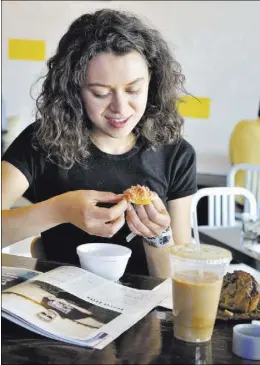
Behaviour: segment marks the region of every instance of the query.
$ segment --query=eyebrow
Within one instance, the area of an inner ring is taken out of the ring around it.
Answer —
[[[85,85],[89,87],[94,86],[109,88],[113,88],[112,87],[111,85],[108,85],[100,83],[88,83],[90,84]],[[130,86],[136,83],[144,80],[144,78],[142,77],[140,77],[126,85],[126,86]]]

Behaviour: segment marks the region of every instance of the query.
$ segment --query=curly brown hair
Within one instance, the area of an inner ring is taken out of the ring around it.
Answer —
[[[143,116],[133,131],[137,137],[142,140],[145,148],[153,148],[180,139],[182,132],[183,119],[178,112],[177,105],[180,91],[184,91],[183,83],[185,78],[182,73],[180,64],[174,58],[167,43],[163,38],[159,31],[148,26],[135,15],[128,12],[109,9],[103,9],[92,13],[84,14],[73,22],[60,41],[56,53],[47,62],[48,71],[43,82],[42,90],[36,101],[37,111],[37,118],[34,147],[39,146],[47,153],[48,159],[64,168],[71,168],[75,162],[86,163],[86,159],[89,155],[89,149],[91,122],[86,114],[81,96],[81,90],[86,80],[88,62],[100,52],[111,52],[117,55],[123,55],[136,50],[145,58],[151,76],[146,109]]]

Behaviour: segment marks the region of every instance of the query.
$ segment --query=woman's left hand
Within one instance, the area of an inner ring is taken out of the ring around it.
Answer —
[[[151,203],[147,205],[135,205],[135,209],[129,202],[126,214],[126,220],[130,230],[140,236],[150,238],[158,236],[170,226],[171,219],[169,214],[167,211],[163,202],[155,192]]]

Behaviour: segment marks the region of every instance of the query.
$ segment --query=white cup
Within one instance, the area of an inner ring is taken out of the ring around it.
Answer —
[[[260,326],[255,324],[240,324],[233,327],[233,337],[232,350],[234,354],[245,359],[254,360],[260,360]]]
[[[83,244],[77,247],[77,253],[79,257],[81,267],[104,278],[114,281],[118,280],[122,277],[124,273],[129,259],[132,253],[131,249],[123,246],[109,243],[86,243],[88,244]]]

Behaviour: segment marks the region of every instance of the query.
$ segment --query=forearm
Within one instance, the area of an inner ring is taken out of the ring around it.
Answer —
[[[50,199],[43,202],[20,208],[8,210],[2,210],[2,245],[3,247],[26,238],[37,235],[41,232],[49,229],[60,224],[65,223],[63,218],[62,213],[59,202],[59,197],[55,197]]]
[[[144,246],[147,262],[149,272],[150,276],[166,279],[170,277],[171,275],[170,255],[169,254],[169,246],[165,247],[161,247],[159,248],[151,246],[144,242],[143,244]]]

